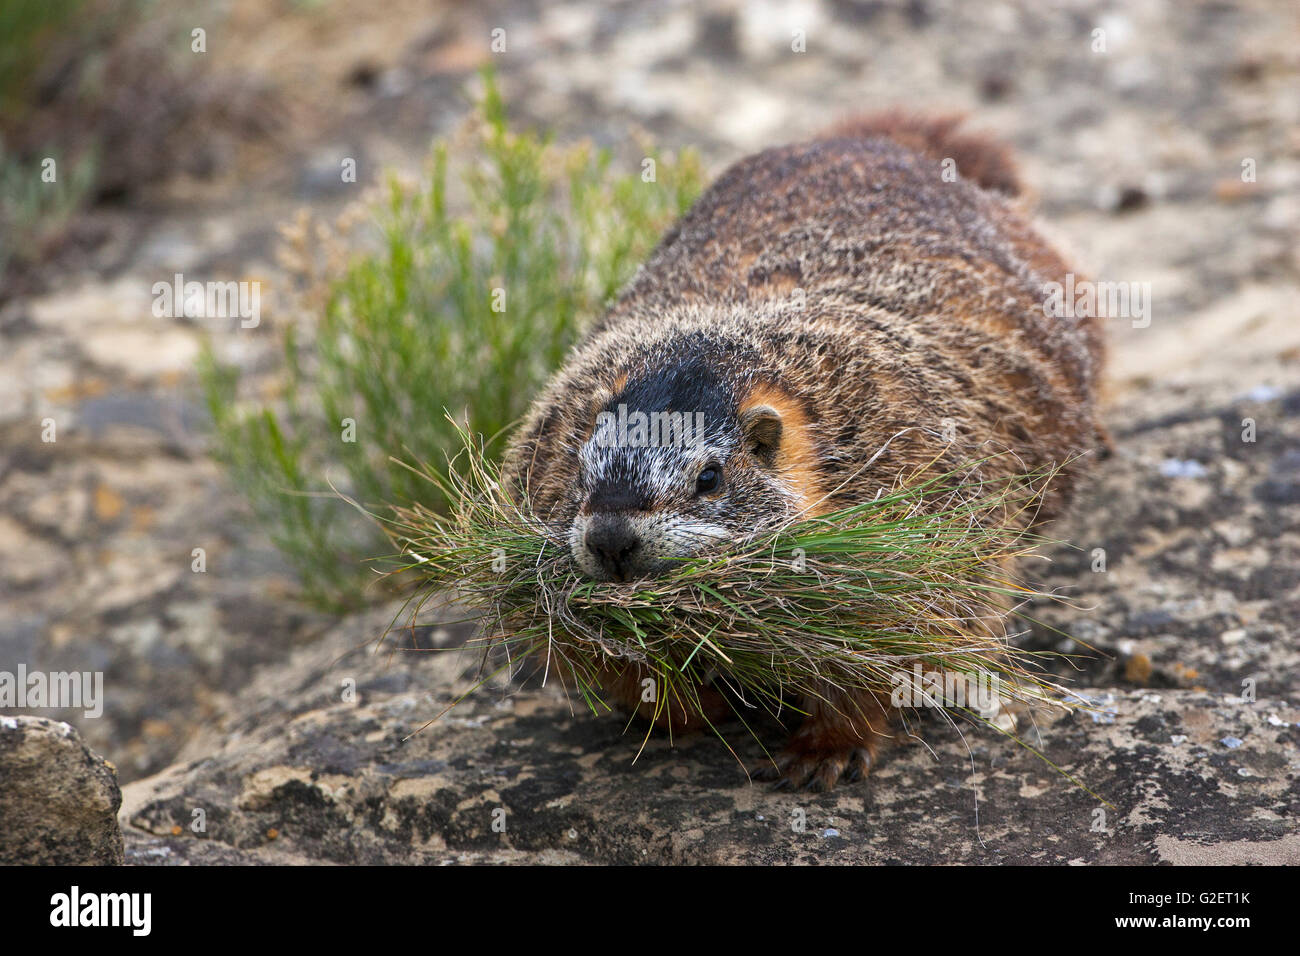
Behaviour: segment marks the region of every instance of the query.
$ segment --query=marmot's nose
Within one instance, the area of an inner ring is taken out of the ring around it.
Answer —
[[[595,518],[583,539],[587,548],[599,561],[604,570],[616,580],[626,580],[631,570],[634,558],[641,545],[640,538],[627,519],[617,516]]]

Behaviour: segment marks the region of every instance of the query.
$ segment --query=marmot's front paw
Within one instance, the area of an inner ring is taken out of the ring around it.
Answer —
[[[775,763],[767,762],[754,772],[753,778],[762,781],[776,781],[774,789],[783,790],[806,789],[813,792],[827,792],[842,780],[850,782],[867,777],[873,762],[873,750],[867,746],[827,749],[813,746],[811,742],[794,738],[775,759]]]

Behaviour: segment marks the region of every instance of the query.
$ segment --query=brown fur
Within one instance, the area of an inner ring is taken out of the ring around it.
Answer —
[[[1104,356],[1102,331],[1097,320],[1045,317],[1043,284],[1062,281],[1069,268],[1008,198],[1021,190],[1007,150],[987,140],[958,132],[956,119],[922,120],[892,114],[842,124],[820,140],[768,150],[733,164],[666,236],[608,313],[597,321],[535,404],[507,456],[507,471],[540,514],[564,522],[577,510],[581,477],[575,451],[587,433],[587,400],[602,388],[615,396],[674,362],[698,361],[715,377],[722,404],[736,414],[757,403],[777,408],[784,427],[776,465],[805,505],[832,491],[819,510],[859,502],[917,469],[948,470],[995,450],[1013,452],[986,465],[991,476],[1067,465],[1049,491],[1036,518],[1048,521],[1065,507],[1084,467],[1076,458],[1095,449],[1102,435],[1095,403]],[[828,688],[826,699],[801,702],[809,718],[794,735],[780,764],[786,782],[828,787],[846,771],[866,772],[879,741],[889,734],[881,700]],[[769,494],[773,478],[739,453],[728,471],[734,490],[728,522],[747,531],[761,514],[790,508]],[[614,696],[635,711],[639,706],[639,683],[614,680]],[[944,182],[940,163],[951,156],[958,163],[959,181]],[[957,443],[940,436],[943,419],[956,423]],[[888,445],[865,473],[861,466]]]
[[[963,118],[960,114],[920,117],[896,110],[870,116],[854,118],[836,125],[828,131],[827,137],[857,140],[884,137],[937,163],[947,159],[953,160],[960,175],[985,189],[1011,197],[1022,195],[1023,189],[1018,172],[1009,148],[988,137],[961,131]]]

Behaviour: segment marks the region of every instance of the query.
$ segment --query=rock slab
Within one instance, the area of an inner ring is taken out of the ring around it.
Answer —
[[[122,798],[113,766],[85,746],[79,733],[69,725],[37,716],[0,717],[0,865],[114,865],[124,863],[123,836],[116,819]]]

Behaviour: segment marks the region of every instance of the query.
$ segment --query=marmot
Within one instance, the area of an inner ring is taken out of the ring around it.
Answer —
[[[921,119],[892,114],[845,122],[814,141],[766,150],[733,164],[668,232],[608,312],[591,327],[532,407],[506,453],[505,474],[536,515],[565,529],[576,565],[593,578],[612,581],[653,574],[701,547],[780,522],[861,502],[919,467],[948,472],[982,448],[1008,451],[985,466],[993,475],[1063,466],[1038,510],[1037,521],[1048,521],[1066,505],[1088,453],[1107,442],[1097,416],[1098,383],[1103,361],[1103,331],[1092,317],[1048,317],[1045,284],[1063,281],[1070,267],[1026,221],[1018,178],[1005,147],[961,131],[955,118]],[[824,789],[868,771],[880,741],[890,735],[887,700],[828,688],[824,698],[799,701],[804,718],[769,773],[785,785]],[[606,691],[631,710],[654,716],[640,698],[640,672],[632,666],[609,676]],[[665,708],[656,719],[674,728],[701,724],[700,715]],[[700,693],[710,723],[730,707],[709,687]]]

